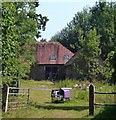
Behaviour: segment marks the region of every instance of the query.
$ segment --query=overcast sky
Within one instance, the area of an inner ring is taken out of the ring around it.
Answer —
[[[46,29],[41,35],[43,36],[37,40],[39,40],[43,38],[47,39],[47,41],[49,41],[51,37],[55,35],[57,32],[62,30],[67,24],[68,23],[72,20],[75,14],[79,11],[83,10],[83,8],[87,6],[90,7],[94,6],[96,1],[100,1],[98,0],[40,0],[40,5],[37,9],[37,13],[41,13],[43,16],[47,16],[49,20],[47,23],[46,28]]]

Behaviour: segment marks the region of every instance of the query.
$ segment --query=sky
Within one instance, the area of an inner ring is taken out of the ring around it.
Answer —
[[[39,0],[40,5],[39,6],[36,11],[39,15],[40,13],[44,16],[47,16],[49,20],[46,25],[46,30],[41,32],[42,37],[36,40],[38,41],[42,39],[42,38],[47,40],[48,41],[50,40],[52,36],[53,36],[59,32],[68,25],[66,24],[69,23],[73,18],[78,11],[82,11],[84,7],[90,7],[94,6],[96,1],[100,1],[98,0]]]

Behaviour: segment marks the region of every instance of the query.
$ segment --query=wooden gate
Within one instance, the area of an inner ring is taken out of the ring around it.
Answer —
[[[6,95],[7,93],[6,97],[5,106],[5,110],[3,111],[7,112],[8,110],[12,110],[18,108],[16,107],[26,106],[27,106],[27,105],[29,102],[29,95],[30,89],[28,88],[21,88],[11,87],[7,86],[7,91]]]
[[[11,87],[7,86],[7,91],[5,97],[6,95],[5,100],[5,106],[4,104],[5,107],[3,111],[7,112],[8,110],[12,110],[18,108],[18,107],[22,107],[23,105],[23,107],[29,105],[30,101],[30,91],[33,90],[47,90],[48,91],[49,90],[50,91],[54,89],[59,89],[57,88],[50,88],[52,89],[48,88],[23,88]]]

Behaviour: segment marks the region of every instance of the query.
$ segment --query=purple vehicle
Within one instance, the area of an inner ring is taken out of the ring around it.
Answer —
[[[65,100],[67,99],[70,100],[70,90],[73,88],[58,88],[60,89],[56,89],[52,90],[51,94],[52,102],[64,101],[62,100],[66,99]]]

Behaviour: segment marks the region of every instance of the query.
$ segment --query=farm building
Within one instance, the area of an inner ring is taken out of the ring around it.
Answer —
[[[30,75],[31,79],[39,80],[46,79],[52,79],[57,80],[69,78],[70,79],[79,79],[83,77],[85,78],[87,77],[88,69],[88,68],[85,63],[86,62],[85,59],[81,58],[80,53],[84,50],[81,50],[74,54],[60,43],[58,42],[39,42],[35,44],[35,56],[36,64],[33,65],[31,69],[31,73]],[[82,76],[79,72],[77,68],[81,68],[80,69],[85,71],[85,74]],[[103,61],[100,56],[98,59],[98,61],[99,65],[103,65]],[[75,59],[78,58],[80,59]]]
[[[81,52],[81,50],[79,51],[78,52],[73,55],[75,56],[71,56],[73,57],[68,61],[67,62],[64,66],[65,66],[65,78],[74,79],[78,79],[82,78],[82,76],[79,71],[79,69],[84,70],[86,72],[87,72],[87,68],[88,69],[85,63],[86,62],[82,57],[81,58],[79,53]]]
[[[56,79],[54,80],[61,79],[65,79],[66,73],[66,68],[65,64],[74,56],[74,54],[61,44],[58,42],[39,42],[35,44],[36,49],[35,52],[35,57],[36,63],[31,69],[31,78],[34,79],[38,80],[45,79]]]
[[[81,56],[80,52],[81,54],[83,51],[83,49],[82,49],[80,50],[72,56],[70,60],[66,62],[65,66],[64,64],[65,68],[65,78],[74,79],[81,79],[79,78],[83,79],[87,79],[88,77],[88,68],[89,70],[87,63],[85,62],[87,62],[85,58]],[[102,58],[101,57],[100,55],[97,60],[98,61],[98,65],[101,66],[105,65],[104,64],[104,62]],[[102,79],[102,75],[99,71],[99,77],[98,75],[96,79],[101,80]],[[81,72],[84,71],[84,73]]]

